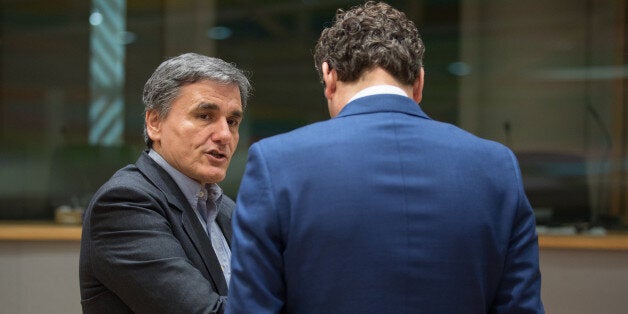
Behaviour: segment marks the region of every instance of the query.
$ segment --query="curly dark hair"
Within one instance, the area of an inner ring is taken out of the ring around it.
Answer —
[[[351,82],[356,81],[365,71],[378,67],[383,68],[403,84],[413,84],[417,77],[422,66],[422,61],[425,48],[419,33],[414,23],[407,18],[405,14],[385,3],[369,1],[362,5],[353,7],[347,11],[340,9],[336,12],[335,19],[332,26],[323,30],[315,48],[314,55],[315,66],[322,81],[322,74],[321,67],[323,62],[327,62],[331,68],[336,70],[340,81]]]

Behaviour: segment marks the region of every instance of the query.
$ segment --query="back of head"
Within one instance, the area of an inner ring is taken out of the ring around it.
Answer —
[[[320,76],[322,62],[327,62],[331,68],[336,70],[340,81],[351,82],[355,81],[366,71],[376,67],[380,67],[388,72],[403,84],[413,84],[419,74],[422,64],[422,60],[425,48],[418,31],[413,22],[407,18],[405,14],[385,3],[378,3],[370,1],[362,5],[354,7],[347,11],[339,10],[336,14],[333,25],[323,30],[315,48],[314,59],[317,70]]]
[[[232,64],[220,59],[194,53],[186,53],[167,60],[160,64],[145,84],[142,99],[145,106],[145,112],[151,110],[156,110],[161,118],[165,117],[168,113],[171,105],[178,95],[181,87],[187,84],[194,83],[203,80],[208,80],[220,83],[238,85],[243,109],[245,109],[251,90],[251,85],[245,73]],[[144,128],[144,137],[148,148],[152,147],[152,142],[146,133],[146,125]]]

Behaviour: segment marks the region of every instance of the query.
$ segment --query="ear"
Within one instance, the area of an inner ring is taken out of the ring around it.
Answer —
[[[336,91],[337,75],[336,70],[332,69],[327,62],[323,62],[321,67],[322,73],[323,82],[325,83],[325,88],[324,92],[326,99],[330,100]]]
[[[145,112],[145,117],[146,131],[149,138],[155,143],[160,142],[161,132],[161,123],[162,121],[158,114],[157,110],[152,109]]]
[[[418,103],[420,103],[422,99],[422,93],[424,85],[424,70],[422,66],[419,73],[418,77],[417,78],[413,84],[413,99]]]

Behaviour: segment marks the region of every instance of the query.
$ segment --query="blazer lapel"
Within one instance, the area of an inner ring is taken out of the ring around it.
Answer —
[[[212,247],[208,236],[193,210],[191,209],[182,213],[182,224],[184,229],[194,244],[198,252],[203,258],[203,260],[213,282],[216,287],[220,295],[227,295],[227,284],[225,279],[218,259]]]
[[[192,242],[203,261],[212,281],[219,294],[223,295],[227,295],[227,285],[218,260],[213,249],[209,238],[196,214],[186,199],[183,193],[168,173],[164,170],[144,152],[135,164],[148,178],[152,182],[163,192],[172,208],[181,212],[181,221],[182,227]]]

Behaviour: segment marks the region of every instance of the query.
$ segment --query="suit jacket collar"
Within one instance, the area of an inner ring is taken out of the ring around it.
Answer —
[[[227,285],[218,260],[211,245],[208,236],[182,191],[179,188],[176,183],[164,169],[148,156],[148,151],[144,151],[137,160],[136,165],[141,172],[160,190],[162,191],[172,209],[177,210],[181,213],[181,221],[183,229],[185,230],[198,252],[202,257],[208,272],[218,291],[222,295],[226,295],[227,291]],[[223,217],[216,220],[221,228],[226,239],[230,243],[231,233],[230,218],[225,218],[222,208],[219,208],[219,213],[218,217]]]
[[[191,208],[189,202],[184,194],[170,175],[151,158],[148,155],[148,149],[141,154],[136,165],[141,172],[145,174],[148,179],[163,192],[169,203],[182,212],[187,208]],[[217,221],[223,232],[227,232],[229,236],[225,235],[230,242],[231,228],[231,215],[235,204],[228,196],[222,195],[218,204],[218,214],[217,219],[221,218],[222,221]]]
[[[423,112],[419,104],[410,98],[403,96],[391,94],[377,94],[356,99],[348,103],[335,118],[353,115],[381,112],[399,112],[427,119],[431,119],[428,115]]]
[[[168,202],[176,208],[182,211],[186,208],[190,208],[189,204],[184,194],[178,187],[176,183],[165,170],[158,165],[153,159],[148,156],[148,151],[144,151],[139,157],[135,164],[138,168],[147,178],[150,182],[163,192]]]

